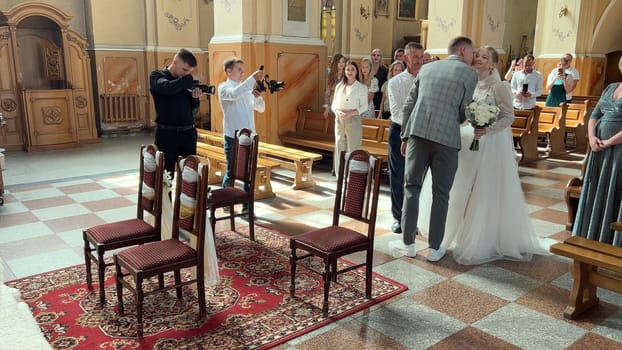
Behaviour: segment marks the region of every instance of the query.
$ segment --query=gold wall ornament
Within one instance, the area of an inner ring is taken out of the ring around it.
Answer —
[[[84,96],[80,95],[80,96],[75,97],[74,102],[76,107],[79,108],[84,108],[88,105],[88,101]]]
[[[567,5],[563,5],[558,14],[559,19],[560,18],[568,15],[568,9]]]
[[[5,98],[1,101],[0,105],[3,111],[10,112],[12,112],[16,110],[17,108],[17,104],[15,100],[11,98]]]
[[[181,20],[172,14],[168,12],[165,12],[164,16],[169,19],[169,23],[170,23],[174,26],[176,30],[180,31],[192,20],[185,17],[184,16]]]
[[[360,10],[360,14],[364,19],[368,19],[370,15],[369,6],[367,8],[362,5],[364,4],[361,4],[360,7],[359,12]]]
[[[61,124],[62,120],[62,116],[61,109],[58,107],[54,106],[50,106],[48,107],[42,107],[43,122],[48,125],[53,124]]]

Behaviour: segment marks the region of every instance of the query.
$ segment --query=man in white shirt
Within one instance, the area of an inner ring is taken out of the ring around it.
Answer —
[[[566,99],[568,103],[570,103],[572,99],[573,94],[572,93],[575,89],[580,78],[578,70],[570,65],[571,65],[573,59],[573,55],[570,53],[565,53],[563,57],[568,61],[568,67],[563,71],[567,74],[572,75],[573,79],[573,82],[570,89],[566,91]]]
[[[524,110],[529,109],[533,109],[536,103],[536,98],[542,94],[543,77],[538,71],[534,70],[534,62],[535,60],[533,55],[527,55],[523,60],[523,69],[514,73],[512,76],[511,85],[513,96],[513,107],[516,109],[520,109]]]
[[[405,159],[400,150],[402,140],[400,136],[403,119],[402,109],[411,89],[413,82],[423,63],[423,48],[419,43],[411,42],[405,46],[403,59],[407,66],[406,70],[390,79],[387,88],[391,117],[391,122],[390,126],[388,148],[390,184],[391,194],[391,210],[394,220],[390,230],[396,233],[402,233],[400,221],[402,216]]]
[[[227,80],[218,86],[218,94],[219,100],[223,114],[223,123],[224,147],[227,163],[226,173],[223,177],[223,188],[229,182],[235,134],[236,130],[246,128],[255,131],[254,115],[254,110],[261,113],[265,111],[265,102],[262,97],[260,91],[256,89],[256,83],[264,78],[264,74],[262,70],[258,70],[244,80],[244,62],[240,58],[234,57],[224,61],[224,70],[227,77]]]

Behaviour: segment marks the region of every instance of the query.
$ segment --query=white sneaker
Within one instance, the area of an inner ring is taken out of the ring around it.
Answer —
[[[395,240],[397,241],[392,241],[388,243],[389,248],[396,252],[397,254],[413,258],[417,255],[416,249],[414,243],[409,245],[404,244],[402,240]]]
[[[446,249],[444,247],[440,247],[438,250],[430,248],[429,249],[427,257],[427,260],[431,262],[436,262],[440,260],[444,257],[446,253]]]

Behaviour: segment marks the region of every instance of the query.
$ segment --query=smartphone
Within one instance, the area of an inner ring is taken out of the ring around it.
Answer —
[[[262,71],[264,70],[264,65],[260,65],[259,70]]]
[[[559,68],[558,70],[558,74],[563,74],[563,68]]]
[[[523,93],[527,93],[528,91],[528,85],[529,84],[525,83],[522,85],[522,89]]]

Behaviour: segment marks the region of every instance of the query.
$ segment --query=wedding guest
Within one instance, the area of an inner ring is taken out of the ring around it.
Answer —
[[[378,89],[374,91],[373,102],[374,106],[374,110],[380,110],[380,102],[382,95],[379,90],[379,87],[383,85],[387,81],[388,69],[383,63],[383,55],[380,49],[377,48],[372,50],[371,55],[371,61],[372,65],[371,70],[371,75],[377,79],[377,83]]]
[[[547,83],[546,87],[549,92],[545,105],[548,106],[558,107],[562,103],[567,101],[567,92],[570,91],[575,84],[573,75],[567,73],[566,70],[568,66],[568,60],[564,57],[562,57],[557,65],[556,69],[552,70],[547,79]]]
[[[393,77],[389,82],[387,89],[390,105],[391,117],[391,121],[389,129],[388,152],[388,160],[389,178],[391,194],[391,212],[394,220],[391,226],[391,231],[395,233],[402,233],[402,228],[401,223],[404,198],[404,172],[405,160],[401,150],[401,145],[402,141],[401,134],[404,117],[403,116],[403,108],[414,81],[422,65],[423,59],[423,48],[419,43],[409,42],[405,47],[405,51],[404,60],[406,63],[407,70]]]
[[[396,60],[403,61],[404,51],[404,49],[402,48],[397,48],[394,52],[393,57],[393,61],[398,61]]]
[[[368,110],[364,113],[362,115],[363,118],[375,118],[376,114],[376,108],[373,100],[375,96],[375,93],[379,91],[379,82],[377,78],[372,75],[372,63],[370,59],[364,58],[361,60],[360,75],[360,82],[368,88]]]
[[[404,187],[404,197],[401,224],[403,232],[403,241],[390,242],[390,246],[402,254],[412,257],[416,256],[415,239],[417,228],[419,208],[419,196],[425,172],[429,168],[434,178],[433,202],[430,227],[428,261],[438,261],[445,256],[445,248],[440,246],[444,236],[449,192],[453,183],[458,161],[458,152],[461,146],[460,135],[460,124],[465,121],[464,106],[470,102],[477,82],[477,73],[470,67],[474,50],[472,42],[469,38],[460,36],[451,40],[448,49],[449,57],[433,64],[423,65],[413,83],[402,112],[403,120],[401,134],[401,153],[405,156]]]
[[[387,82],[384,83],[381,88],[382,96],[381,104],[382,108],[378,113],[377,119],[389,119],[390,115],[390,104],[387,89],[388,84],[392,77],[402,72],[405,68],[404,63],[400,60],[398,60],[393,62],[389,68],[389,72],[387,78]]]
[[[426,52],[423,53],[423,62],[421,63],[426,64],[432,62],[432,57],[430,53],[426,51]]]
[[[453,257],[457,263],[468,265],[484,263],[500,259],[523,261],[531,260],[532,254],[549,255],[547,247],[540,242],[530,219],[519,177],[513,147],[513,139],[511,133],[511,125],[514,119],[514,111],[512,107],[512,94],[508,81],[502,81],[496,68],[499,56],[493,47],[482,47],[475,52],[473,67],[478,74],[478,82],[473,95],[473,101],[498,107],[499,111],[496,122],[485,128],[474,129],[468,122],[460,128],[462,148],[458,154],[458,169],[449,196],[449,205],[442,248],[453,249]],[[421,203],[431,203],[435,173],[426,178],[421,193]],[[429,213],[426,206],[420,213],[420,227],[423,234],[427,229],[426,219]],[[469,146],[474,138],[479,138],[480,145],[478,151],[469,151]]]
[[[339,155],[344,149],[348,152],[362,147],[362,119],[361,115],[369,109],[368,96],[368,90],[366,86],[359,82],[358,66],[353,61],[348,61],[344,69],[344,75],[335,88],[335,93],[331,107],[335,115],[335,150],[333,160],[333,166],[336,172],[339,168]]]
[[[573,92],[576,88],[577,85],[580,78],[579,72],[576,68],[571,66],[573,59],[573,55],[570,53],[566,53],[562,56],[567,60],[568,64],[565,68],[565,73],[571,75],[573,80],[573,84],[569,86],[568,90],[566,92],[566,102],[570,103],[572,100]]]
[[[591,151],[588,156],[584,178],[576,216],[573,228],[573,235],[580,236],[617,246],[622,246],[622,232],[610,230],[610,224],[615,221],[622,221],[622,83],[616,82],[607,86],[603,92],[588,122],[588,135]],[[619,59],[618,68],[622,74],[622,58]]]
[[[511,80],[511,85],[513,97],[513,107],[521,110],[533,109],[536,103],[536,98],[542,95],[542,76],[538,71],[534,70],[534,64],[535,60],[533,55],[526,55],[522,62],[522,69],[514,73]]]
[[[511,62],[510,66],[504,77],[505,81],[511,81],[513,76],[516,72],[520,71],[524,68],[522,66],[523,60],[524,59],[513,59]]]
[[[324,107],[324,117],[327,118],[331,113],[330,106],[332,102],[336,85],[340,82],[343,76],[343,71],[346,63],[346,59],[343,55],[338,53],[334,55],[331,62],[331,66],[327,75],[327,79],[326,84],[323,109]]]

